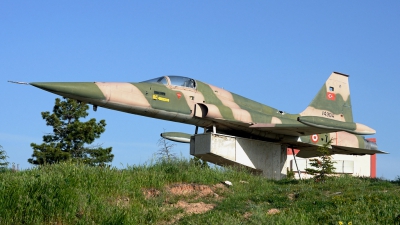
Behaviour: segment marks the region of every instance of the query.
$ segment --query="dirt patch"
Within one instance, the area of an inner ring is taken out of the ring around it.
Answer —
[[[193,196],[192,200],[193,199],[196,200],[196,199],[204,197],[209,197],[220,198],[218,194],[214,192],[216,192],[221,193],[229,189],[224,185],[220,183],[212,186],[197,184],[177,183],[166,187],[166,190],[171,194],[175,196]],[[159,196],[161,192],[159,190],[152,188],[149,189],[145,189],[144,188],[143,193],[146,199],[154,198]]]
[[[116,205],[120,207],[125,207],[129,206],[130,201],[129,197],[123,196],[119,196],[121,197],[118,197],[116,201]]]
[[[196,184],[187,184],[183,183],[181,184],[174,184],[168,187],[168,191],[173,195],[182,196],[195,196],[190,199],[195,200],[202,197],[210,197],[219,198],[219,195],[214,192],[214,190],[221,189],[227,189],[223,184],[217,184],[211,187],[206,185]],[[185,212],[185,214],[201,214],[213,209],[215,206],[215,204],[207,204],[203,202],[191,203],[186,202],[181,200],[171,206],[178,208],[182,208]]]
[[[293,201],[295,198],[295,194],[288,194],[288,196],[289,200]]]
[[[273,209],[268,210],[267,214],[270,215],[272,215],[280,213],[280,210],[278,209],[273,208]]]
[[[156,189],[152,188],[150,189],[145,189],[144,188],[143,193],[146,199],[152,198],[156,197],[160,195],[160,191]]]
[[[208,186],[207,185],[193,184],[175,184],[168,187],[168,190],[171,194],[181,196],[194,195],[198,197],[212,196],[214,195],[214,191]]]
[[[213,204],[207,204],[203,202],[193,203],[188,203],[184,201],[179,201],[175,204],[173,204],[174,207],[181,208],[185,211],[186,214],[201,214],[213,209],[216,206]]]
[[[245,212],[243,216],[245,219],[249,219],[252,215],[252,213],[250,212]]]
[[[160,222],[160,224],[173,224],[178,221],[185,216],[191,214],[201,214],[213,209],[217,205],[213,204],[209,204],[202,202],[191,202],[200,199],[198,198],[211,197],[220,200],[221,198],[216,192],[221,193],[229,189],[226,186],[220,183],[212,186],[190,183],[192,184],[184,183],[178,183],[167,186],[165,189],[170,195],[177,196],[182,196],[186,198],[190,198],[191,203],[181,200],[174,204],[168,204],[169,200],[169,197],[166,198],[164,202],[164,209],[169,211],[169,207],[180,208],[185,212],[175,215],[173,219],[169,221]],[[144,189],[143,193],[146,199],[157,197],[162,193],[156,189]]]

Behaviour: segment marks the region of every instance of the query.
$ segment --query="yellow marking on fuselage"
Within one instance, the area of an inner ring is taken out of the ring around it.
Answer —
[[[153,100],[157,100],[165,102],[169,102],[170,100],[170,99],[163,97],[161,97],[155,94],[153,94]]]

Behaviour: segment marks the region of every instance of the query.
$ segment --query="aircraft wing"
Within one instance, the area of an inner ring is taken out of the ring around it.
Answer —
[[[332,147],[334,154],[351,154],[356,155],[373,154],[379,153],[382,154],[388,154],[387,152],[375,149],[365,149],[355,148],[343,146],[332,145]]]
[[[336,154],[357,155],[370,155],[378,153],[381,154],[388,154],[387,152],[379,150],[357,148],[355,148],[343,146],[332,145],[331,152],[332,154]],[[304,146],[299,146],[295,148],[300,150],[296,156],[303,158],[308,158],[321,156],[317,150],[318,146],[313,145],[309,145],[305,143],[304,142]]]
[[[264,123],[260,123],[254,124],[237,121],[215,118],[209,118],[213,121],[220,124],[235,130],[240,130],[240,127],[253,129],[262,131],[267,132],[273,134],[293,136],[297,137],[300,136],[304,136],[316,134],[328,133],[340,131],[342,129],[328,128],[311,126],[300,123],[280,124]]]
[[[285,135],[296,136],[300,136],[316,134],[317,134],[334,132],[338,130],[323,128],[313,127],[305,125],[300,123],[296,124],[275,124],[263,123],[260,123],[252,125],[249,127],[251,128],[264,131],[271,133],[281,134]]]

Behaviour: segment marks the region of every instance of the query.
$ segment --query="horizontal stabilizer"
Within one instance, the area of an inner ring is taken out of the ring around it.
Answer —
[[[333,154],[354,155],[364,155],[383,154],[390,154],[387,152],[375,149],[356,148],[344,146],[332,145],[331,148],[331,153]],[[320,153],[317,151],[318,147],[319,146],[301,146],[303,147],[297,147],[297,149],[301,150],[295,155],[302,158],[320,157]]]
[[[318,128],[337,131],[344,131],[355,134],[360,135],[369,135],[374,134],[377,132],[375,130],[365,125],[357,123],[349,122],[345,122],[339,121],[317,116],[301,116],[303,117],[298,117],[298,121],[306,125]]]
[[[388,152],[383,151],[375,149],[364,149],[348,147],[344,146],[340,146],[332,145],[332,147],[334,154],[340,154],[357,155],[361,155],[370,154],[368,155],[377,154],[388,154]]]
[[[190,140],[192,135],[186,133],[178,132],[163,132],[165,133],[161,133],[161,137],[162,137],[169,140],[176,142],[185,143],[190,143]]]

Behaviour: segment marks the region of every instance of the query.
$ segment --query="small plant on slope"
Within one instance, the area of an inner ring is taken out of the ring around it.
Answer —
[[[157,153],[158,158],[159,159],[157,160],[170,162],[177,159],[177,157],[175,153],[172,150],[175,145],[176,144],[173,144],[168,141],[165,138],[161,137],[158,141],[158,146],[160,147]]]
[[[334,163],[332,160],[332,158],[329,146],[330,146],[332,141],[331,140],[321,146],[319,146],[317,151],[321,154],[319,159],[312,159],[310,160],[310,164],[312,168],[307,168],[306,171],[309,174],[314,176],[314,180],[317,181],[325,181],[330,174],[333,174],[336,168],[334,167]]]
[[[9,163],[7,161],[8,156],[7,155],[5,151],[1,145],[0,146],[0,170],[6,169]]]

